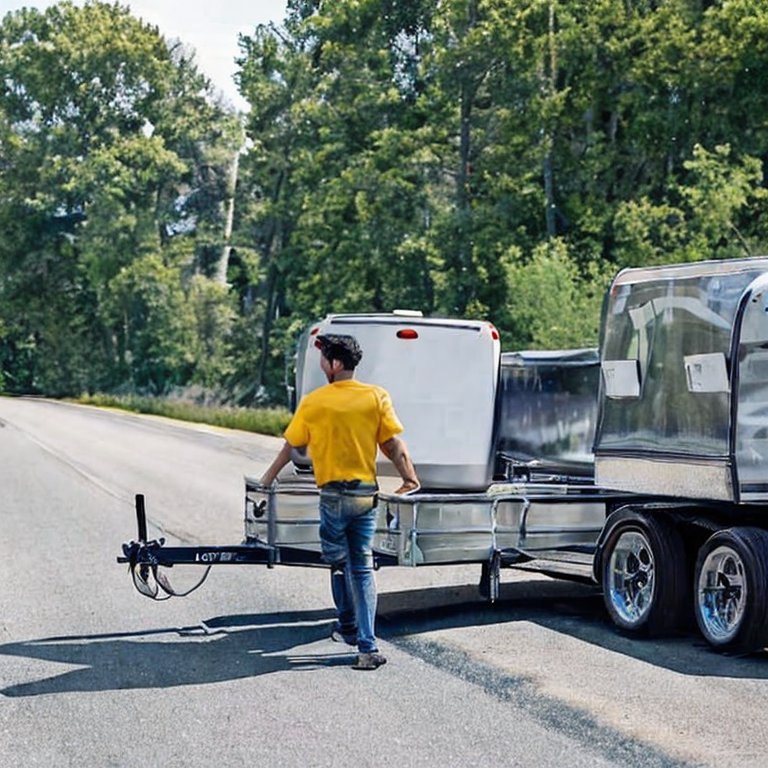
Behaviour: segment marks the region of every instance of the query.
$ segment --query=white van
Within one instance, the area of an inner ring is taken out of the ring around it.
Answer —
[[[488,322],[424,317],[418,312],[396,311],[389,314],[332,314],[310,327],[302,336],[297,355],[297,402],[304,394],[327,383],[319,366],[320,352],[311,341],[319,334],[343,334],[355,336],[363,351],[363,357],[355,377],[362,381],[383,386],[391,395],[395,409],[406,430],[401,436],[407,444],[423,487],[430,489],[484,490],[492,480],[494,457],[494,415],[499,375],[500,345],[498,330]],[[389,462],[380,455],[378,469],[383,476],[395,472]]]

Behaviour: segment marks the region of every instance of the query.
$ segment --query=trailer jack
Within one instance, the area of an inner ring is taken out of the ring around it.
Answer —
[[[495,549],[489,561],[482,562],[481,574],[478,589],[482,597],[485,597],[492,604],[498,600],[500,588],[500,571],[502,564],[502,553]]]

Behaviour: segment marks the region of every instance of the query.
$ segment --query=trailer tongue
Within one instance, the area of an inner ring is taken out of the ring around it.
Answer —
[[[117,557],[117,563],[127,563],[135,587],[141,594],[154,600],[164,600],[173,597],[185,597],[202,585],[213,565],[229,564],[234,565],[250,564],[265,565],[270,568],[277,564],[287,565],[327,567],[322,561],[318,552],[289,546],[275,546],[264,541],[246,539],[244,544],[230,545],[167,546],[164,538],[149,540],[147,536],[147,524],[145,498],[138,493],[135,498],[138,538],[122,545],[122,555]],[[175,590],[162,568],[171,568],[176,565],[192,565],[205,566],[205,573],[193,586],[182,591]]]

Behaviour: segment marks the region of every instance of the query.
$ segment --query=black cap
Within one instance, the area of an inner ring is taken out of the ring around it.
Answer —
[[[316,337],[314,344],[328,360],[337,360],[341,361],[345,369],[352,370],[358,365],[363,355],[362,350],[354,337],[349,335],[325,334],[321,334]]]

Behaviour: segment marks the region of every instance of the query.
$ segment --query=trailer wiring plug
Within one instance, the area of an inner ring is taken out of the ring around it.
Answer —
[[[185,597],[202,585],[206,579],[211,567],[209,563],[198,582],[186,591],[179,592],[174,589],[165,574],[160,570],[161,566],[157,554],[164,544],[165,539],[147,541],[147,525],[145,499],[143,494],[135,494],[135,505],[138,528],[138,540],[122,545],[123,557],[118,559],[119,562],[127,562],[134,586],[139,593],[153,600],[161,601],[176,597]],[[161,589],[164,595],[160,596]]]
[[[134,586],[139,593],[156,601],[162,601],[175,597],[185,597],[200,587],[205,581],[211,569],[211,564],[206,566],[202,576],[191,588],[180,592],[174,589],[152,552],[158,549],[165,543],[162,537],[159,541],[139,542],[132,541],[128,544],[123,545],[124,561],[128,561],[128,567]]]

